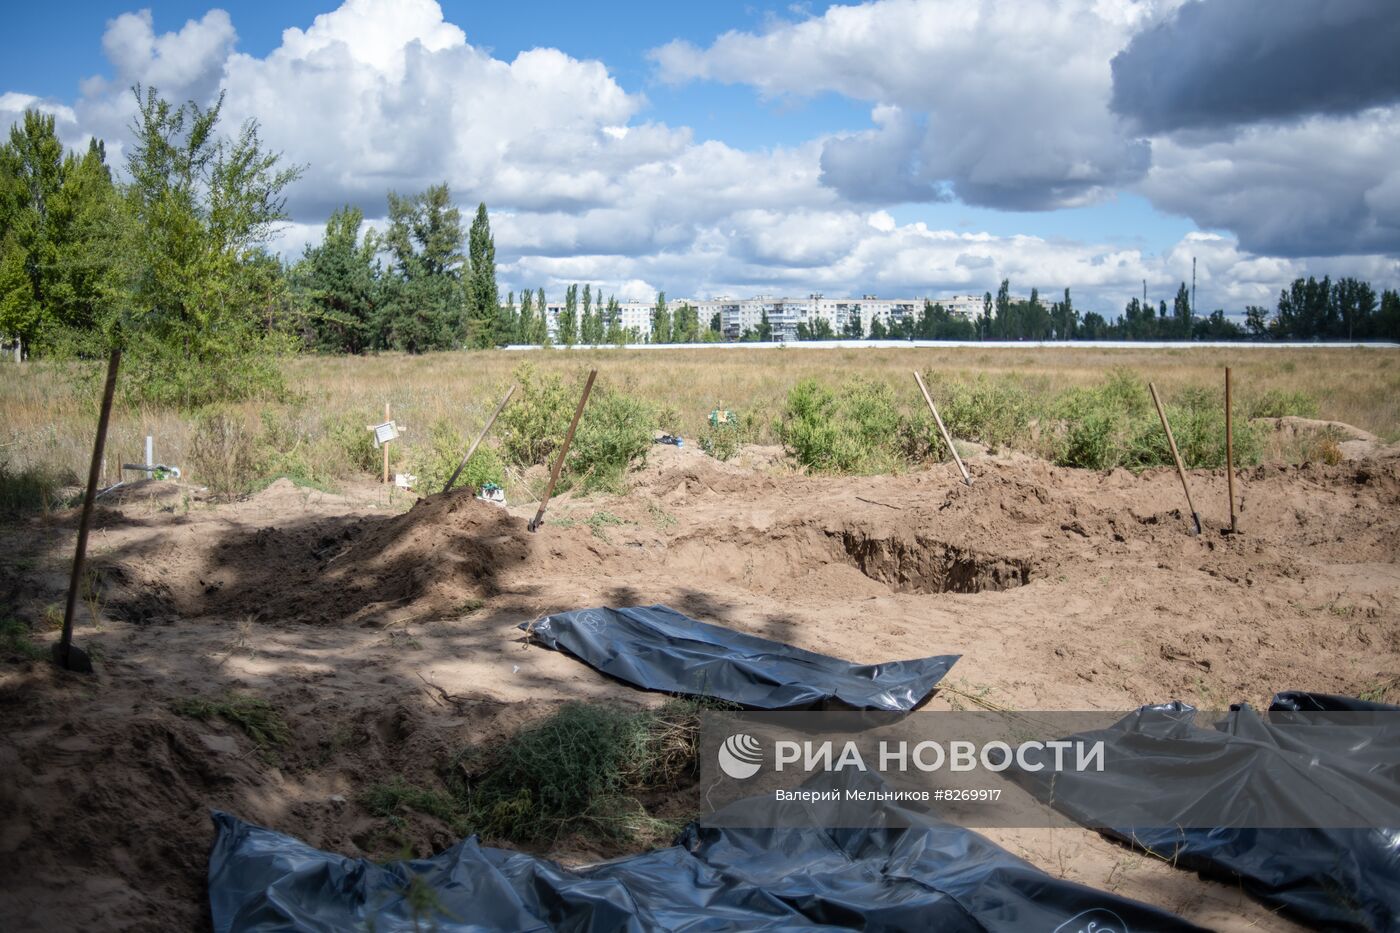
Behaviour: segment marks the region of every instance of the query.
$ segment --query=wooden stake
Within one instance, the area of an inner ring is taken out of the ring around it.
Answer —
[[[952,455],[962,475],[966,485],[971,486],[970,475],[955,447],[926,386],[919,372],[914,371],[913,375],[934,418],[945,444]]]
[[[488,420],[477,438],[470,446],[458,466],[445,485],[443,491],[444,493],[450,490],[469,461],[490,430],[510,399],[516,387],[512,384],[494,412]]]
[[[390,482],[389,473],[389,441],[385,441],[382,445],[383,451],[383,481],[386,485]],[[385,412],[384,419],[386,423],[391,420],[390,407],[390,403],[386,401],[384,412]]]
[[[1178,474],[1183,487],[1194,525],[1194,534],[1199,535],[1202,531],[1201,521],[1193,505],[1186,475],[1168,420],[1153,383],[1149,382],[1149,389],[1158,414],[1165,431]]]
[[[53,659],[61,668],[85,672],[92,672],[91,662],[86,653],[72,645],[72,629],[84,564],[92,511],[95,499],[121,355],[120,348],[111,350],[87,484],[85,491],[66,605],[61,640],[53,646]]]
[[[1228,365],[1225,369],[1225,410],[1226,452],[1230,523],[1230,533],[1238,533],[1238,526],[1236,508],[1236,496],[1233,451],[1232,410],[1232,372]]]
[[[564,461],[592,389],[597,372],[591,369],[574,415],[554,464],[549,482],[536,514],[527,526],[529,531],[534,532],[541,526],[546,509],[562,469]]]

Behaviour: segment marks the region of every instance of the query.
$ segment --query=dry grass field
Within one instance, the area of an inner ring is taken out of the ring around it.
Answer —
[[[770,443],[788,390],[801,379],[813,378],[835,385],[855,375],[889,382],[912,409],[919,401],[909,373],[916,368],[962,379],[1007,376],[1021,383],[1033,397],[1047,397],[1067,387],[1093,384],[1121,367],[1157,384],[1169,396],[1192,385],[1219,387],[1224,365],[1232,366],[1242,402],[1269,392],[1302,393],[1316,403],[1316,417],[1351,424],[1390,442],[1400,440],[1400,351],[1392,349],[1286,349],[1243,347],[1226,349],[955,348],[817,350],[740,348],[646,351],[490,351],[356,357],[299,357],[285,363],[290,401],[245,403],[238,408],[250,426],[273,419],[288,445],[312,444],[332,422],[353,427],[380,420],[385,401],[391,404],[394,417],[409,428],[408,446],[425,437],[429,426],[442,420],[469,434],[482,424],[522,363],[571,376],[596,366],[601,382],[647,399],[663,412],[657,427],[693,436],[713,408],[726,407],[751,415],[755,442]],[[0,364],[0,400],[4,413],[0,460],[11,472],[38,468],[72,480],[85,471],[96,407],[93,382],[68,364]],[[108,444],[108,481],[113,481],[116,463],[140,461],[145,435],[155,434],[158,462],[187,465],[194,417],[191,413],[117,405]],[[317,471],[324,476],[353,472],[352,465],[329,462]],[[335,450],[316,454],[334,460]]]

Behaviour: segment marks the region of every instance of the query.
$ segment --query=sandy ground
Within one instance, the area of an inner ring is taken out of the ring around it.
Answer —
[[[102,594],[97,627],[85,606],[77,642],[100,653],[95,676],[63,674],[44,662],[0,658],[0,915],[7,929],[196,929],[208,924],[204,887],[213,806],[349,855],[395,856],[405,840],[422,855],[456,840],[427,816],[397,831],[360,807],[356,791],[399,774],[430,784],[439,765],[464,744],[503,737],[569,699],[651,704],[660,699],[610,681],[563,655],[525,644],[515,626],[547,612],[594,605],[667,604],[696,617],[864,663],[954,652],[963,655],[930,708],[1123,709],[1179,697],[1210,709],[1294,689],[1396,697],[1400,657],[1400,459],[1390,456],[1243,472],[1241,534],[1229,535],[1224,474],[1196,471],[1191,482],[1207,530],[1192,538],[1175,474],[1070,471],[1027,459],[975,459],[970,489],[948,465],[898,477],[810,478],[784,470],[773,450],[748,449],[737,463],[721,464],[692,449],[658,447],[627,496],[555,501],[545,530],[527,534],[528,505],[502,509],[459,494],[429,498],[406,512],[369,487],[340,497],[279,482],[245,502],[210,508],[173,486],[147,485],[102,502],[92,546]],[[1077,829],[992,831],[987,834],[1050,873],[1157,904],[1219,930],[1294,928],[1230,886],[1206,881]],[[32,619],[62,599],[76,516],[66,513],[2,529],[0,584],[14,613]],[[294,739],[276,758],[264,756],[233,726],[175,715],[172,703],[231,689],[267,697],[287,713]],[[571,862],[618,854],[571,838],[550,853]]]

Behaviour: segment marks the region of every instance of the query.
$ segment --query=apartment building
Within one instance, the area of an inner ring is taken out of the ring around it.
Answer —
[[[818,320],[824,320],[839,338],[853,319],[859,320],[861,337],[867,336],[877,319],[887,329],[899,326],[906,320],[918,320],[926,298],[881,298],[870,294],[856,298],[829,298],[815,292],[804,298],[757,296],[746,298],[719,297],[708,299],[669,299],[668,306],[673,312],[684,304],[694,307],[703,328],[718,314],[723,338],[730,341],[740,340],[746,333],[757,334],[766,314],[775,341],[792,341],[797,339],[799,324],[805,324],[808,330],[816,330]],[[654,302],[647,300],[627,300],[620,303],[623,330],[634,330],[644,342],[650,339]],[[983,299],[982,295],[955,295],[926,299],[942,305],[953,314],[972,321],[982,313]],[[546,303],[547,328],[551,339],[557,339],[559,314],[564,310],[563,302]]]

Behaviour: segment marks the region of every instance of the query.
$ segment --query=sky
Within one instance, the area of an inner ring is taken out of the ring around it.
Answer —
[[[1279,290],[1297,275],[1358,275],[1383,288],[1400,285],[1400,2],[1384,0],[883,0],[855,5],[714,0],[703,4],[335,0],[214,5],[196,0],[132,3],[80,0],[10,9],[0,63],[0,125],[9,125],[29,106],[51,111],[71,147],[99,136],[120,171],[138,82],[171,99],[208,103],[224,92],[225,130],[256,119],[264,142],[305,172],[289,191],[289,217],[273,246],[290,260],[319,239],[330,211],[349,203],[380,224],[389,190],[408,195],[445,180],[467,218],[480,201],[490,210],[502,291],[589,282],[621,297],[821,294],[913,297],[992,292],[1007,277],[1015,294],[1072,292],[1077,307],[1115,315],[1134,294],[1169,301],[1197,259],[1198,313],[1274,304]]]

